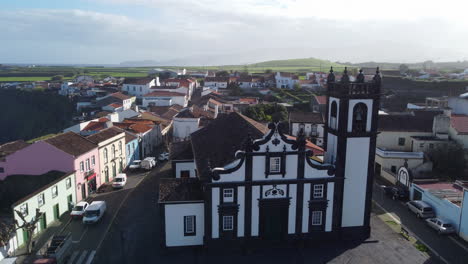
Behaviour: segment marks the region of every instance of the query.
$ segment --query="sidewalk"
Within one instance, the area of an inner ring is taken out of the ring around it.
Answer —
[[[36,235],[33,239],[34,246],[32,249],[32,253],[29,255],[26,254],[26,247],[24,246],[16,250],[16,255],[18,258],[16,263],[26,263],[24,264],[32,263],[36,258],[36,254],[38,254],[40,249],[44,247],[50,238],[54,235],[61,232],[69,223],[70,219],[68,211],[61,215],[59,220],[54,222],[50,224],[46,230]]]

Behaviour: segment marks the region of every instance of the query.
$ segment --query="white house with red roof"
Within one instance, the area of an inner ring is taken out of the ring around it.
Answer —
[[[188,103],[188,98],[187,93],[184,93],[172,91],[157,90],[144,95],[143,98],[142,105],[143,107],[156,106],[170,106],[176,104],[186,107]]]
[[[283,72],[277,72],[275,76],[276,86],[278,88],[282,88],[293,89],[295,84],[297,84],[299,83],[299,79],[297,75],[291,73]]]
[[[150,92],[151,87],[160,85],[159,81],[159,77],[155,77],[157,78],[127,78],[125,79],[122,87],[122,91],[135,96],[138,98],[140,98],[144,95]]]

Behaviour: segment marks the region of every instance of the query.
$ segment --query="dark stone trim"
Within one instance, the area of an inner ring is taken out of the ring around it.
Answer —
[[[327,178],[319,178],[289,179],[285,179],[271,180],[244,182],[245,181],[233,182],[225,182],[221,183],[215,182],[206,184],[207,186],[216,187],[240,186],[246,186],[246,187],[266,185],[274,185],[289,184],[312,183],[319,183],[338,182],[342,182],[344,179],[344,177],[340,178],[334,177]]]
[[[204,230],[205,228],[204,241],[205,244],[208,239],[212,239],[212,188],[213,187],[204,185],[203,187],[205,191],[205,217],[204,221],[205,223]]]
[[[336,170],[334,165],[330,164],[324,164],[320,165],[314,164],[310,158],[308,157],[312,155],[311,151],[307,151],[306,153],[305,159],[310,167],[314,168],[318,170],[328,170],[327,173],[330,176],[334,175]]]
[[[241,151],[237,151],[235,155],[236,159],[240,159],[240,160],[236,166],[232,168],[228,169],[221,168],[217,168],[212,170],[212,176],[213,180],[218,181],[220,178],[220,174],[226,174],[234,172],[241,168],[245,160],[245,152]]]
[[[252,208],[252,184],[253,162],[253,158],[251,155],[247,155],[246,159],[245,172],[245,179],[244,184],[237,185],[233,185],[237,187],[240,186],[245,186],[244,193],[245,193],[244,204],[245,211],[244,212],[244,238],[248,239],[249,238],[251,237],[251,230]],[[249,154],[252,152],[248,152]]]

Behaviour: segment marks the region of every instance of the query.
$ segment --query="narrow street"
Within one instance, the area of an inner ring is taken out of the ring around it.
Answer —
[[[403,201],[395,201],[384,195],[382,188],[375,184],[373,191],[373,199],[374,201],[398,220],[408,229],[410,233],[414,234],[421,240],[437,252],[444,259],[449,263],[458,264],[464,264],[468,263],[468,243],[463,241],[455,235],[438,235],[435,230],[432,229],[427,226],[425,221],[417,218],[415,214],[407,210],[407,209]]]
[[[66,234],[71,233],[72,239],[72,243],[71,256],[68,262],[70,264],[75,264],[90,263],[94,257],[96,250],[102,242],[110,227],[115,219],[117,213],[126,200],[128,196],[142,181],[151,172],[141,172],[137,173],[127,173],[128,177],[126,186],[120,190],[114,190],[105,193],[97,194],[87,201],[101,200],[106,202],[107,208],[103,217],[98,223],[91,225],[85,225],[79,220],[71,220],[58,234]]]

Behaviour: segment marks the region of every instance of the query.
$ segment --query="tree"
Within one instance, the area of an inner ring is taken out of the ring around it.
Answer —
[[[0,247],[3,247],[8,245],[10,240],[13,236],[16,229],[15,227],[15,223],[13,221],[12,223],[0,222]]]
[[[36,208],[36,213],[34,217],[29,221],[26,221],[26,220],[22,212],[15,210],[15,211],[21,219],[23,224],[19,225],[17,221],[15,219],[15,224],[17,227],[17,229],[23,229],[27,234],[26,246],[27,252],[28,253],[30,254],[32,250],[32,238],[38,222],[40,221],[43,215],[39,208]]]
[[[232,82],[228,84],[227,89],[231,90],[230,91],[230,95],[234,96],[238,96],[242,94],[242,91],[237,83],[233,82]]]
[[[300,84],[298,83],[294,83],[293,88],[295,89],[293,90],[300,91],[301,89]]]
[[[249,117],[257,121],[269,122],[274,121],[274,122],[285,121],[287,120],[288,114],[286,107],[282,105],[274,103],[276,104],[261,104],[253,105],[248,107],[244,110],[244,114]]]
[[[222,70],[224,71],[220,71],[216,72],[216,77],[229,77],[230,75],[228,71]]]
[[[466,164],[464,149],[461,145],[454,142],[450,142],[446,147],[439,147],[429,152],[428,154],[431,158],[433,165],[434,170],[442,174],[446,175],[452,180],[464,178],[467,179],[467,175],[463,175]]]
[[[399,70],[401,75],[405,75],[409,70],[409,68],[406,64],[402,64],[399,66]]]
[[[52,77],[51,80],[54,81],[62,81],[64,77],[63,75],[56,75]]]

